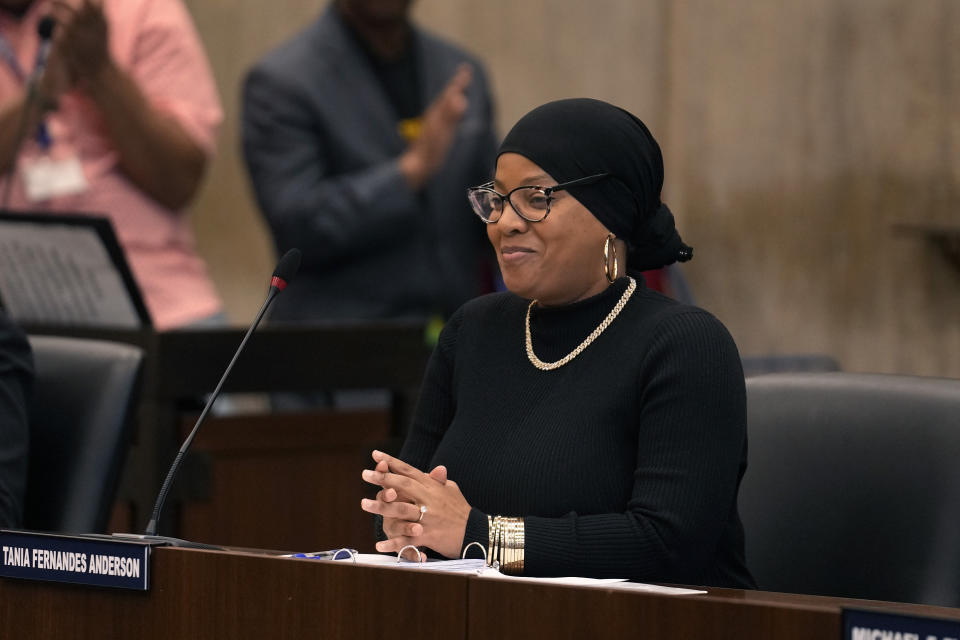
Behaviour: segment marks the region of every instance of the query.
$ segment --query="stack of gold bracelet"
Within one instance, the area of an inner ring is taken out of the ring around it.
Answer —
[[[505,573],[516,574],[522,574],[524,566],[524,523],[523,518],[514,517],[488,516],[489,543],[487,557],[488,564],[493,566],[494,562],[499,563],[500,570]]]

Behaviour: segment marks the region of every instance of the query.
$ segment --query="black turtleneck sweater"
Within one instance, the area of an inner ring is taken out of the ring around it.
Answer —
[[[525,575],[551,576],[626,577],[634,580],[731,587],[754,587],[744,561],[744,536],[737,509],[737,490],[746,466],[745,383],[736,346],[724,326],[709,313],[671,300],[639,285],[618,317],[589,347],[562,368],[543,372],[532,365],[525,353],[524,320],[528,302],[511,294],[494,294],[469,301],[448,321],[429,364],[411,431],[400,454],[402,459],[425,471],[443,463],[472,507],[463,543],[488,544],[487,514],[525,518]],[[540,359],[551,363],[572,351],[605,318],[628,286],[624,277],[597,296],[561,308],[534,307],[531,319],[533,349]]]

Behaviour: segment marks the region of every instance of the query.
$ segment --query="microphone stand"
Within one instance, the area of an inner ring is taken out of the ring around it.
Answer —
[[[298,269],[301,257],[300,251],[292,248],[281,259],[273,275],[267,296],[253,322],[249,328],[214,390],[208,399],[192,430],[183,443],[160,489],[151,517],[144,534],[113,533],[112,538],[124,538],[178,547],[210,549],[222,549],[218,546],[188,541],[177,538],[157,535],[158,522],[163,505],[184,457],[199,429],[209,412],[251,335],[259,324],[270,304],[292,279]]]

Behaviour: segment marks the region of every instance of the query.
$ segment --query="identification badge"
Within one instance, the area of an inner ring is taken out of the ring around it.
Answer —
[[[88,187],[88,183],[85,177],[82,166],[78,157],[72,156],[60,159],[54,159],[45,156],[31,161],[24,161],[23,173],[27,198],[32,202],[42,201],[57,197],[71,195],[85,191]]]

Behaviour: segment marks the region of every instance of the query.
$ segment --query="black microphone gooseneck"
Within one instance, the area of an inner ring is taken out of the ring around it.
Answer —
[[[272,301],[292,280],[298,269],[301,261],[301,252],[297,249],[289,249],[279,262],[273,274],[266,299],[235,353],[215,389],[208,399],[194,427],[183,443],[161,487],[149,522],[145,531],[145,536],[156,536],[160,514],[173,480],[185,454],[219,394],[223,385],[251,335],[258,325]]]
[[[44,72],[51,45],[52,34],[56,25],[55,19],[51,16],[45,16],[38,22],[37,33],[40,39],[40,47],[35,68],[27,80],[26,95],[22,112],[19,120],[8,170],[8,179],[4,187],[3,195],[0,201],[0,210],[6,210],[8,207],[12,184],[16,176],[16,166],[20,149],[26,136],[26,129],[30,114],[37,99],[37,85]]]

